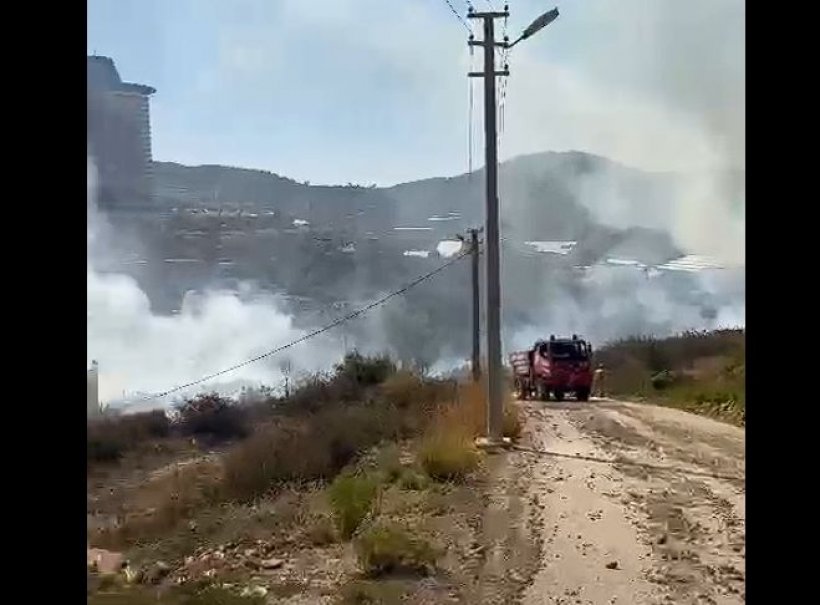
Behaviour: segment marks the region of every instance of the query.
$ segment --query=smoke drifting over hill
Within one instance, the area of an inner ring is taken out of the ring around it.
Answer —
[[[741,0],[666,2],[648,0],[595,0],[561,8],[561,19],[533,44],[522,44],[512,53],[502,158],[549,148],[591,151],[646,171],[676,172],[673,194],[636,200],[626,191],[612,190],[612,180],[600,171],[585,178],[578,198],[600,223],[621,228],[640,225],[667,230],[686,253],[716,256],[723,262],[742,266],[745,260],[745,3]],[[515,6],[515,17],[539,12],[539,3],[525,0]]]
[[[629,170],[600,170],[603,159],[548,154],[539,157],[521,158],[503,166],[507,189],[503,253],[504,345],[509,349],[527,346],[547,334],[577,332],[597,343],[634,334],[666,334],[680,330],[744,324],[744,286],[742,272],[718,271],[695,273],[653,271],[607,264],[607,258],[619,256],[659,265],[680,254],[661,228],[668,216],[653,218],[645,211],[655,200],[670,196],[669,187],[630,187]],[[244,282],[230,292],[206,284],[185,296],[176,314],[164,315],[152,311],[150,296],[131,275],[102,269],[119,239],[117,231],[94,206],[94,168],[89,160],[88,188],[88,360],[98,359],[101,370],[101,399],[109,401],[141,393],[159,391],[192,381],[285,344],[408,281],[396,263],[418,262],[410,277],[426,272],[442,260],[377,256],[382,286],[344,294],[361,302],[321,314],[301,315],[267,287]],[[358,319],[275,356],[242,368],[192,390],[216,388],[233,393],[243,384],[281,386],[284,366],[290,365],[294,374],[328,369],[348,350],[355,348],[365,352],[389,352],[397,358],[442,371],[461,365],[469,354],[469,263],[459,263],[417,288]],[[624,189],[623,195],[633,206],[586,207],[604,202],[586,193],[592,178],[610,181],[609,191]],[[540,254],[523,242],[538,234],[576,242],[562,254]],[[449,187],[472,186],[476,179],[461,177],[434,185],[420,183],[425,196],[453,200]],[[414,184],[395,190],[374,190],[372,196],[395,195],[400,208],[412,203]],[[289,272],[298,281],[279,284],[279,292],[302,288],[311,275]],[[316,292],[332,299],[333,292],[314,283]],[[622,229],[599,225],[594,217]],[[353,275],[367,268],[355,266]],[[332,255],[318,261],[332,262]]]
[[[88,206],[87,239],[89,246],[87,269],[87,358],[100,361],[100,398],[104,401],[127,399],[139,400],[141,395],[169,389],[230,366],[302,336],[304,331],[294,326],[292,317],[281,310],[281,300],[250,289],[244,292],[209,291],[185,298],[177,315],[163,316],[152,313],[148,296],[130,275],[97,272],[97,264],[106,254],[104,243],[109,240],[111,226],[97,210],[94,201],[95,181],[93,163],[88,159]],[[264,384],[277,387],[282,379],[283,360],[291,358],[294,367],[302,371],[316,371],[328,368],[339,359],[342,352],[333,338],[319,337],[284,354],[252,364],[218,381],[224,391],[235,392],[241,384]]]

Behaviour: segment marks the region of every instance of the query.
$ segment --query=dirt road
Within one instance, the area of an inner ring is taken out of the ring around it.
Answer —
[[[523,605],[554,604],[732,604],[745,602],[745,461],[743,429],[668,408],[612,401],[593,401],[588,403],[522,402],[527,421],[521,444],[508,461],[526,492],[526,524],[540,551],[538,563],[520,595]]]

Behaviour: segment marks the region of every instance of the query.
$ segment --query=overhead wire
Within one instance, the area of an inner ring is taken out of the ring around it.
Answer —
[[[468,85],[468,179],[472,178],[473,168],[474,136],[474,78],[467,77]],[[470,56],[469,61],[470,65],[469,68],[471,72],[474,68],[474,47],[470,44],[469,49]],[[474,39],[471,33],[470,40]]]
[[[473,167],[474,141],[474,79],[468,76],[468,172],[468,180],[472,179]],[[469,43],[469,71],[474,71],[475,67],[474,54],[474,46]],[[469,0],[466,0],[466,4],[468,13],[474,11],[473,3]],[[474,34],[472,30],[468,38],[471,43],[474,39]]]
[[[500,147],[505,128],[505,116],[506,100],[508,84],[508,76],[503,76],[500,85],[498,105],[499,119],[499,147]],[[502,69],[507,69],[511,49],[505,47],[500,50]],[[507,30],[508,24],[508,17],[504,17],[502,38],[506,43],[508,40]],[[504,6],[508,10],[508,4]]]
[[[465,28],[470,34],[472,31],[470,27],[466,21],[456,9],[450,0],[443,0],[449,8],[452,13]]]

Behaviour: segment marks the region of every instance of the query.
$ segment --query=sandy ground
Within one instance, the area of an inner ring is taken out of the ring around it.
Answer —
[[[532,539],[540,551],[539,561],[519,597],[523,605],[552,604],[634,604],[665,603],[732,604],[745,602],[745,461],[743,429],[672,409],[623,402],[594,400],[588,403],[522,402],[526,425],[520,446],[508,456],[507,464],[526,484],[526,515]]]
[[[389,509],[444,548],[447,554],[433,577],[395,580],[408,592],[403,602],[410,605],[447,603],[500,605],[581,604],[733,604],[745,602],[745,435],[743,429],[673,409],[623,402],[594,400],[586,403],[521,402],[525,425],[519,444],[509,452],[487,456],[481,476],[465,485],[420,492],[397,492],[383,502],[384,513]],[[275,544],[274,554],[285,563],[270,573],[255,572],[248,582],[269,587],[268,603],[332,603],[338,586],[357,575],[356,560],[350,543],[322,546]],[[145,482],[159,481],[190,461],[185,456],[181,461],[144,466],[138,474]],[[94,507],[109,513],[105,500],[126,498],[134,481],[110,494],[100,486],[94,493]]]

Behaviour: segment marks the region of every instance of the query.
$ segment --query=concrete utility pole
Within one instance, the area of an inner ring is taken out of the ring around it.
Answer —
[[[494,19],[506,18],[510,15],[506,4],[503,11],[477,12],[470,6],[466,18],[483,20],[483,40],[477,41],[471,36],[468,45],[482,47],[484,52],[484,68],[482,72],[469,72],[469,77],[484,77],[484,111],[486,175],[486,237],[485,241],[486,265],[487,367],[487,437],[479,441],[481,446],[492,447],[504,444],[502,425],[503,418],[504,385],[501,352],[500,322],[501,318],[499,231],[499,210],[497,184],[496,76],[510,76],[506,64],[500,72],[495,69],[495,47],[508,49],[535,34],[557,18],[559,14],[557,7],[543,14],[533,21],[511,45],[506,38],[500,42],[495,41]]]
[[[472,228],[468,230],[470,237],[469,249],[471,256],[472,296],[472,354],[471,358],[472,372],[472,377],[475,382],[479,381],[481,377],[480,356],[480,300],[479,267],[479,244],[478,235],[481,229]]]
[[[466,16],[471,19],[482,19],[484,40],[469,40],[469,46],[481,46],[484,51],[484,68],[482,72],[469,72],[469,77],[484,77],[484,109],[486,192],[485,244],[486,264],[487,366],[487,396],[488,404],[486,445],[498,445],[503,443],[502,427],[503,417],[503,372],[501,356],[500,317],[500,264],[499,241],[499,218],[497,184],[496,80],[496,76],[509,76],[509,70],[495,71],[495,47],[506,47],[508,42],[495,42],[494,19],[509,17],[506,6],[504,12],[477,12],[470,10]]]

